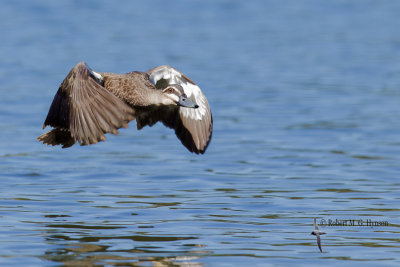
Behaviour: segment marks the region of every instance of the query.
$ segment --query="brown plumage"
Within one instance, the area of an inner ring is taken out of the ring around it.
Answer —
[[[145,72],[131,72],[126,74],[98,73],[90,69],[85,63],[81,62],[76,65],[69,73],[60,86],[52,103],[43,127],[50,126],[55,128],[37,138],[40,142],[51,145],[61,145],[65,148],[73,145],[78,142],[82,145],[87,145],[106,140],[104,133],[118,134],[118,129],[126,126],[131,120],[136,119],[139,130],[147,125],[151,126],[160,121],[166,126],[175,130],[177,136],[188,150],[197,154],[204,153],[211,139],[212,133],[212,117],[208,102],[204,95],[196,84],[183,74],[169,66],[160,66]]]

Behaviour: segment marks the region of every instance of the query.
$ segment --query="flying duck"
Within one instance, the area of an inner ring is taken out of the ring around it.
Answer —
[[[43,127],[50,126],[55,129],[41,135],[37,139],[45,144],[52,145],[60,145],[64,148],[70,147],[77,142],[81,145],[90,145],[106,140],[105,133],[118,134],[118,128],[125,127],[132,120],[136,119],[138,131],[147,125],[152,126],[160,121],[167,127],[174,129],[176,135],[188,150],[197,154],[204,153],[211,139],[213,126],[213,119],[207,99],[199,87],[184,74],[169,66],[158,66],[146,72],[135,71],[124,74],[94,72],[85,62],[81,62],[74,66],[61,84],[54,98]]]

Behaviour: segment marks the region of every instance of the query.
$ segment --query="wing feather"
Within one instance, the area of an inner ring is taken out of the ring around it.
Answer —
[[[315,217],[314,219],[314,223],[313,224],[315,228],[315,230],[319,230],[318,225]]]
[[[317,236],[317,244],[321,253],[322,253],[321,240],[320,235],[319,234],[315,235]]]
[[[98,78],[92,76],[93,72],[85,63],[81,62],[76,65],[65,78],[55,96],[43,127],[50,126],[64,131],[54,130],[49,132],[37,138],[44,143],[53,145],[62,144],[66,147],[73,145],[77,141],[82,145],[86,145],[93,144],[106,139],[104,133],[112,133],[117,134],[120,127],[127,127],[127,123],[135,118],[135,114],[134,109],[129,106],[117,97],[104,88],[99,82]],[[59,137],[56,135],[61,135],[61,131],[63,135]]]
[[[179,112],[171,113],[163,113],[165,114],[162,120],[164,124],[171,128],[174,128],[177,136],[188,150],[197,154],[201,153],[203,154],[209,145],[212,135],[213,125],[212,114],[207,99],[199,87],[190,79],[185,75],[172,67],[163,65],[152,69],[147,72],[152,83],[157,87],[163,85],[164,87],[171,84],[177,84],[181,85],[187,97],[196,103],[199,107],[196,109],[183,107],[179,107]],[[178,116],[174,123],[166,116]]]

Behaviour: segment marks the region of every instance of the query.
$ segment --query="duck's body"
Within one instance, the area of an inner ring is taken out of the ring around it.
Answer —
[[[151,126],[160,121],[166,126],[174,129],[177,136],[188,150],[195,153],[204,153],[210,141],[212,133],[212,117],[207,100],[197,85],[184,75],[171,67],[167,66],[160,66],[145,72],[131,72],[126,74],[100,73],[91,70],[85,63],[81,62],[74,67],[63,81],[54,99],[43,127],[48,125],[55,128],[37,138],[45,144],[56,145],[62,144],[63,148],[71,146],[77,141],[82,145],[92,144],[105,140],[104,133],[111,133],[118,134],[117,130],[122,127],[126,127],[129,121],[136,119],[138,130],[147,125]]]
[[[155,86],[150,82],[149,77],[147,73],[139,72],[132,72],[125,74],[103,73],[99,73],[102,77],[103,84],[104,88],[128,104],[132,107],[148,107],[152,105],[163,105],[163,99],[161,90],[156,90]],[[164,104],[170,104],[169,102]]]

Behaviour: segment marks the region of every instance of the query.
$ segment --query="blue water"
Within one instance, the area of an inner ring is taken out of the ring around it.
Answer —
[[[170,1],[8,1],[2,1],[0,14],[0,266],[51,266],[64,265],[87,266],[217,266],[316,265],[376,265],[397,266],[400,262],[400,181],[400,38],[399,1]],[[213,139],[205,155],[191,155],[180,143],[171,129],[158,125],[138,131],[134,121],[117,136],[107,135],[107,141],[88,147],[75,146],[68,149],[45,146],[34,139],[44,132],[42,125],[57,88],[70,69],[79,61],[86,61],[94,70],[121,73],[146,69],[168,63],[186,74],[200,86],[210,102],[214,119]],[[321,225],[335,219],[386,222],[384,226]],[[319,252],[315,238],[310,234],[314,216],[327,234],[322,236],[323,254]]]

